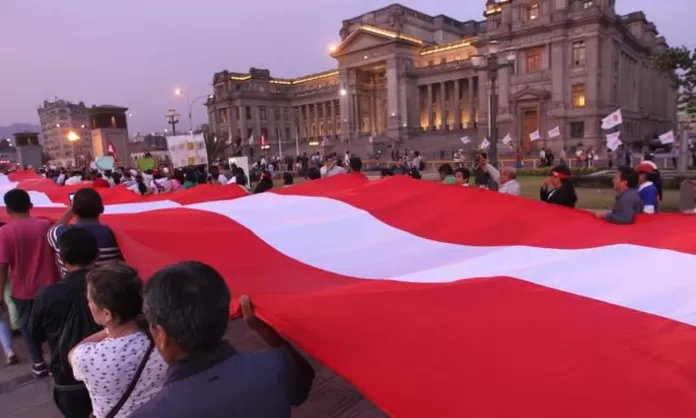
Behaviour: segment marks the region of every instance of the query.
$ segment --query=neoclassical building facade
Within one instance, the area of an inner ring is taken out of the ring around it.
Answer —
[[[349,149],[359,154],[371,154],[380,149],[419,149],[433,154],[463,147],[459,139],[467,135],[473,147],[489,134],[490,74],[471,65],[473,56],[487,53],[492,40],[501,46],[500,59],[514,58],[514,65],[498,70],[496,123],[499,138],[510,134],[517,145],[529,151],[542,145],[530,142],[529,133],[539,130],[544,138],[548,130],[559,126],[562,139],[549,140],[548,147],[603,146],[605,138],[600,128],[601,119],[618,108],[623,110],[622,138],[625,142],[638,141],[673,128],[676,122],[676,96],[667,78],[651,69],[650,56],[668,47],[664,39],[641,11],[617,16],[613,0],[488,0],[483,11],[484,20],[461,21],[444,15],[432,16],[396,4],[344,21],[339,33],[341,42],[330,50],[338,69],[292,79],[274,77],[269,70],[252,68],[245,73],[225,71],[214,74],[212,97],[206,102],[212,132],[246,147],[251,136],[257,149],[263,142],[275,148],[280,141],[286,152],[294,152],[297,143],[301,151]]]

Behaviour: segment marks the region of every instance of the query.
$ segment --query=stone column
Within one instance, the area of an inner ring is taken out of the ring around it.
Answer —
[[[240,127],[242,139],[242,144],[248,147],[248,143],[249,135],[247,131],[248,127],[247,125],[246,112],[246,107],[244,106],[239,106],[240,120]]]
[[[428,121],[427,130],[430,131],[433,129],[434,123],[433,100],[433,93],[432,84],[427,84],[427,111]]]
[[[454,129],[461,129],[461,103],[460,99],[461,89],[459,79],[454,79],[454,89],[453,91],[454,95],[453,99],[454,107]]]
[[[479,120],[479,132],[488,132],[488,109],[489,103],[488,80],[488,76],[485,70],[477,73],[476,87],[475,91],[477,103],[478,104],[476,113]]]
[[[232,106],[228,106],[226,110],[227,116],[227,130],[228,134],[225,138],[221,138],[225,141],[227,141],[231,144],[234,140],[235,130],[235,124],[233,119],[234,117],[234,110]]]
[[[440,105],[440,125],[439,130],[446,130],[447,121],[447,117],[446,94],[446,81],[440,82],[440,95],[439,99]]]
[[[341,128],[341,136],[343,139],[348,140],[352,138],[352,119],[353,121],[351,100],[353,92],[350,90],[354,88],[353,81],[355,76],[354,71],[346,69],[340,69],[339,74],[341,82],[339,93],[339,101],[340,117],[339,121]],[[341,94],[342,90],[346,94]]]
[[[475,85],[474,87],[475,78],[471,77],[467,79],[468,92],[467,107],[468,108],[469,120],[467,126],[469,128],[473,128],[476,116],[475,106],[474,102],[475,98],[474,91]]]
[[[399,123],[401,107],[401,91],[400,86],[398,62],[396,58],[388,59],[386,65],[387,103],[387,138],[398,141],[400,138],[400,130]]]
[[[327,103],[323,100],[321,103],[322,112],[322,116],[324,129],[324,135],[326,136],[329,134],[328,129],[328,124],[327,107]]]

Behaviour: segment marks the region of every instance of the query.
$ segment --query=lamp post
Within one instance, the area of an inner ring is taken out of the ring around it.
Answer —
[[[182,88],[178,88],[174,91],[176,96],[182,96],[186,99],[187,105],[189,125],[189,129],[190,133],[193,133],[192,116],[193,107],[195,103],[199,100],[205,98],[210,99],[214,96],[210,95],[204,95],[198,96],[191,100],[186,92]]]
[[[70,142],[72,147],[73,160],[73,164],[76,168],[77,166],[77,162],[75,148],[75,144],[80,138],[80,137],[76,132],[71,130],[66,135],[66,139]]]
[[[175,109],[169,109],[167,115],[165,116],[168,122],[168,123],[172,128],[172,135],[176,137],[176,126],[179,122],[179,116],[180,116],[176,111]]]
[[[499,61],[498,54],[500,51],[500,41],[489,41],[486,46],[487,51],[485,55],[475,55],[471,56],[474,69],[478,72],[486,72],[491,82],[491,88],[489,98],[489,109],[488,116],[490,149],[488,153],[490,163],[496,167],[498,158],[497,151],[497,143],[498,139],[497,124],[498,100],[497,91],[498,71],[507,68],[513,68],[516,57],[516,53],[511,50],[508,51],[504,62]]]

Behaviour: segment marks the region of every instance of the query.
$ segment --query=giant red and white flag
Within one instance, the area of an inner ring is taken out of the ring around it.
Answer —
[[[309,354],[343,376],[389,416],[410,418],[439,417],[537,418],[541,417],[646,418],[684,418],[696,415],[696,226],[692,218],[670,213],[639,217],[635,226],[610,225],[589,213],[484,190],[431,183],[398,176],[371,182],[347,174],[248,197],[239,187],[203,185],[176,194],[139,197],[120,187],[99,191],[107,204],[103,221],[112,226],[128,262],[138,267],[145,278],[168,263],[194,259],[214,265],[226,279],[234,295],[250,294],[262,317]],[[32,191],[36,215],[58,218],[75,187],[59,187],[44,179],[24,178],[19,174],[0,180],[0,188],[22,187]],[[224,239],[234,245],[218,245]]]

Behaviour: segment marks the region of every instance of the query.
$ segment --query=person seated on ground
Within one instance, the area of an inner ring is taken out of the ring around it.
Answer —
[[[463,167],[462,167],[455,169],[455,184],[465,187],[469,187],[470,172],[467,168]]]
[[[362,164],[363,166],[362,160],[358,157],[354,156],[350,158],[349,162],[350,170],[350,174],[367,180],[367,176],[362,172]]]
[[[521,196],[521,186],[516,179],[517,174],[515,168],[511,167],[507,167],[502,170],[500,174],[500,187],[499,192],[503,194],[508,194],[517,196]]]
[[[274,417],[290,417],[291,406],[301,404],[307,399],[314,375],[311,365],[271,327],[256,317],[248,297],[244,296],[239,300],[246,323],[272,348],[254,353],[239,353],[225,338],[229,323],[230,291],[225,281],[214,268],[199,262],[185,262],[166,267],[157,272],[146,282],[144,310],[157,349],[169,366],[166,381],[161,391],[150,401],[132,414],[130,418],[176,418],[203,417],[212,418],[233,416],[239,418]]]
[[[254,190],[254,194],[262,193],[273,189],[274,185],[271,177],[271,173],[266,170],[262,170],[261,177]]]
[[[40,290],[35,299],[31,317],[30,330],[33,338],[38,342],[47,342],[51,352],[50,371],[54,381],[53,398],[58,408],[66,417],[87,418],[92,415],[92,404],[86,386],[74,378],[73,371],[68,360],[68,353],[85,338],[99,331],[100,327],[94,321],[90,312],[86,295],[86,275],[99,256],[99,248],[96,239],[92,233],[82,228],[73,228],[61,234],[58,239],[59,256],[67,272],[63,281]]]
[[[614,187],[617,193],[616,199],[612,210],[604,213],[599,212],[595,214],[597,218],[606,220],[611,223],[618,224],[633,224],[635,221],[635,216],[643,211],[643,203],[638,194],[638,189],[639,175],[633,168],[627,167],[621,167],[618,171],[614,178]]]
[[[456,184],[456,180],[452,166],[448,163],[443,163],[438,169],[438,173],[443,184]]]
[[[291,172],[287,172],[287,171],[283,173],[283,181],[284,187],[288,187],[294,184],[294,178]]]
[[[578,199],[573,185],[570,180],[571,173],[568,167],[564,165],[558,165],[552,169],[549,176],[545,178],[540,190],[540,200],[546,202],[563,206],[574,208]]]
[[[99,220],[100,215],[104,213],[104,208],[101,196],[94,189],[88,188],[78,189],[74,196],[72,204],[68,210],[48,232],[48,242],[55,252],[57,263],[63,277],[68,272],[62,264],[58,242],[60,235],[71,228],[84,228],[91,232],[97,240],[100,252],[96,265],[100,265],[123,260],[120,248],[113,232],[109,226],[102,224]],[[76,222],[70,225],[70,221],[76,217]]]
[[[650,175],[656,172],[652,164],[640,163],[635,169],[639,176],[638,195],[643,202],[643,213],[653,214],[658,212],[659,206],[659,194],[656,186],[649,179]]]

